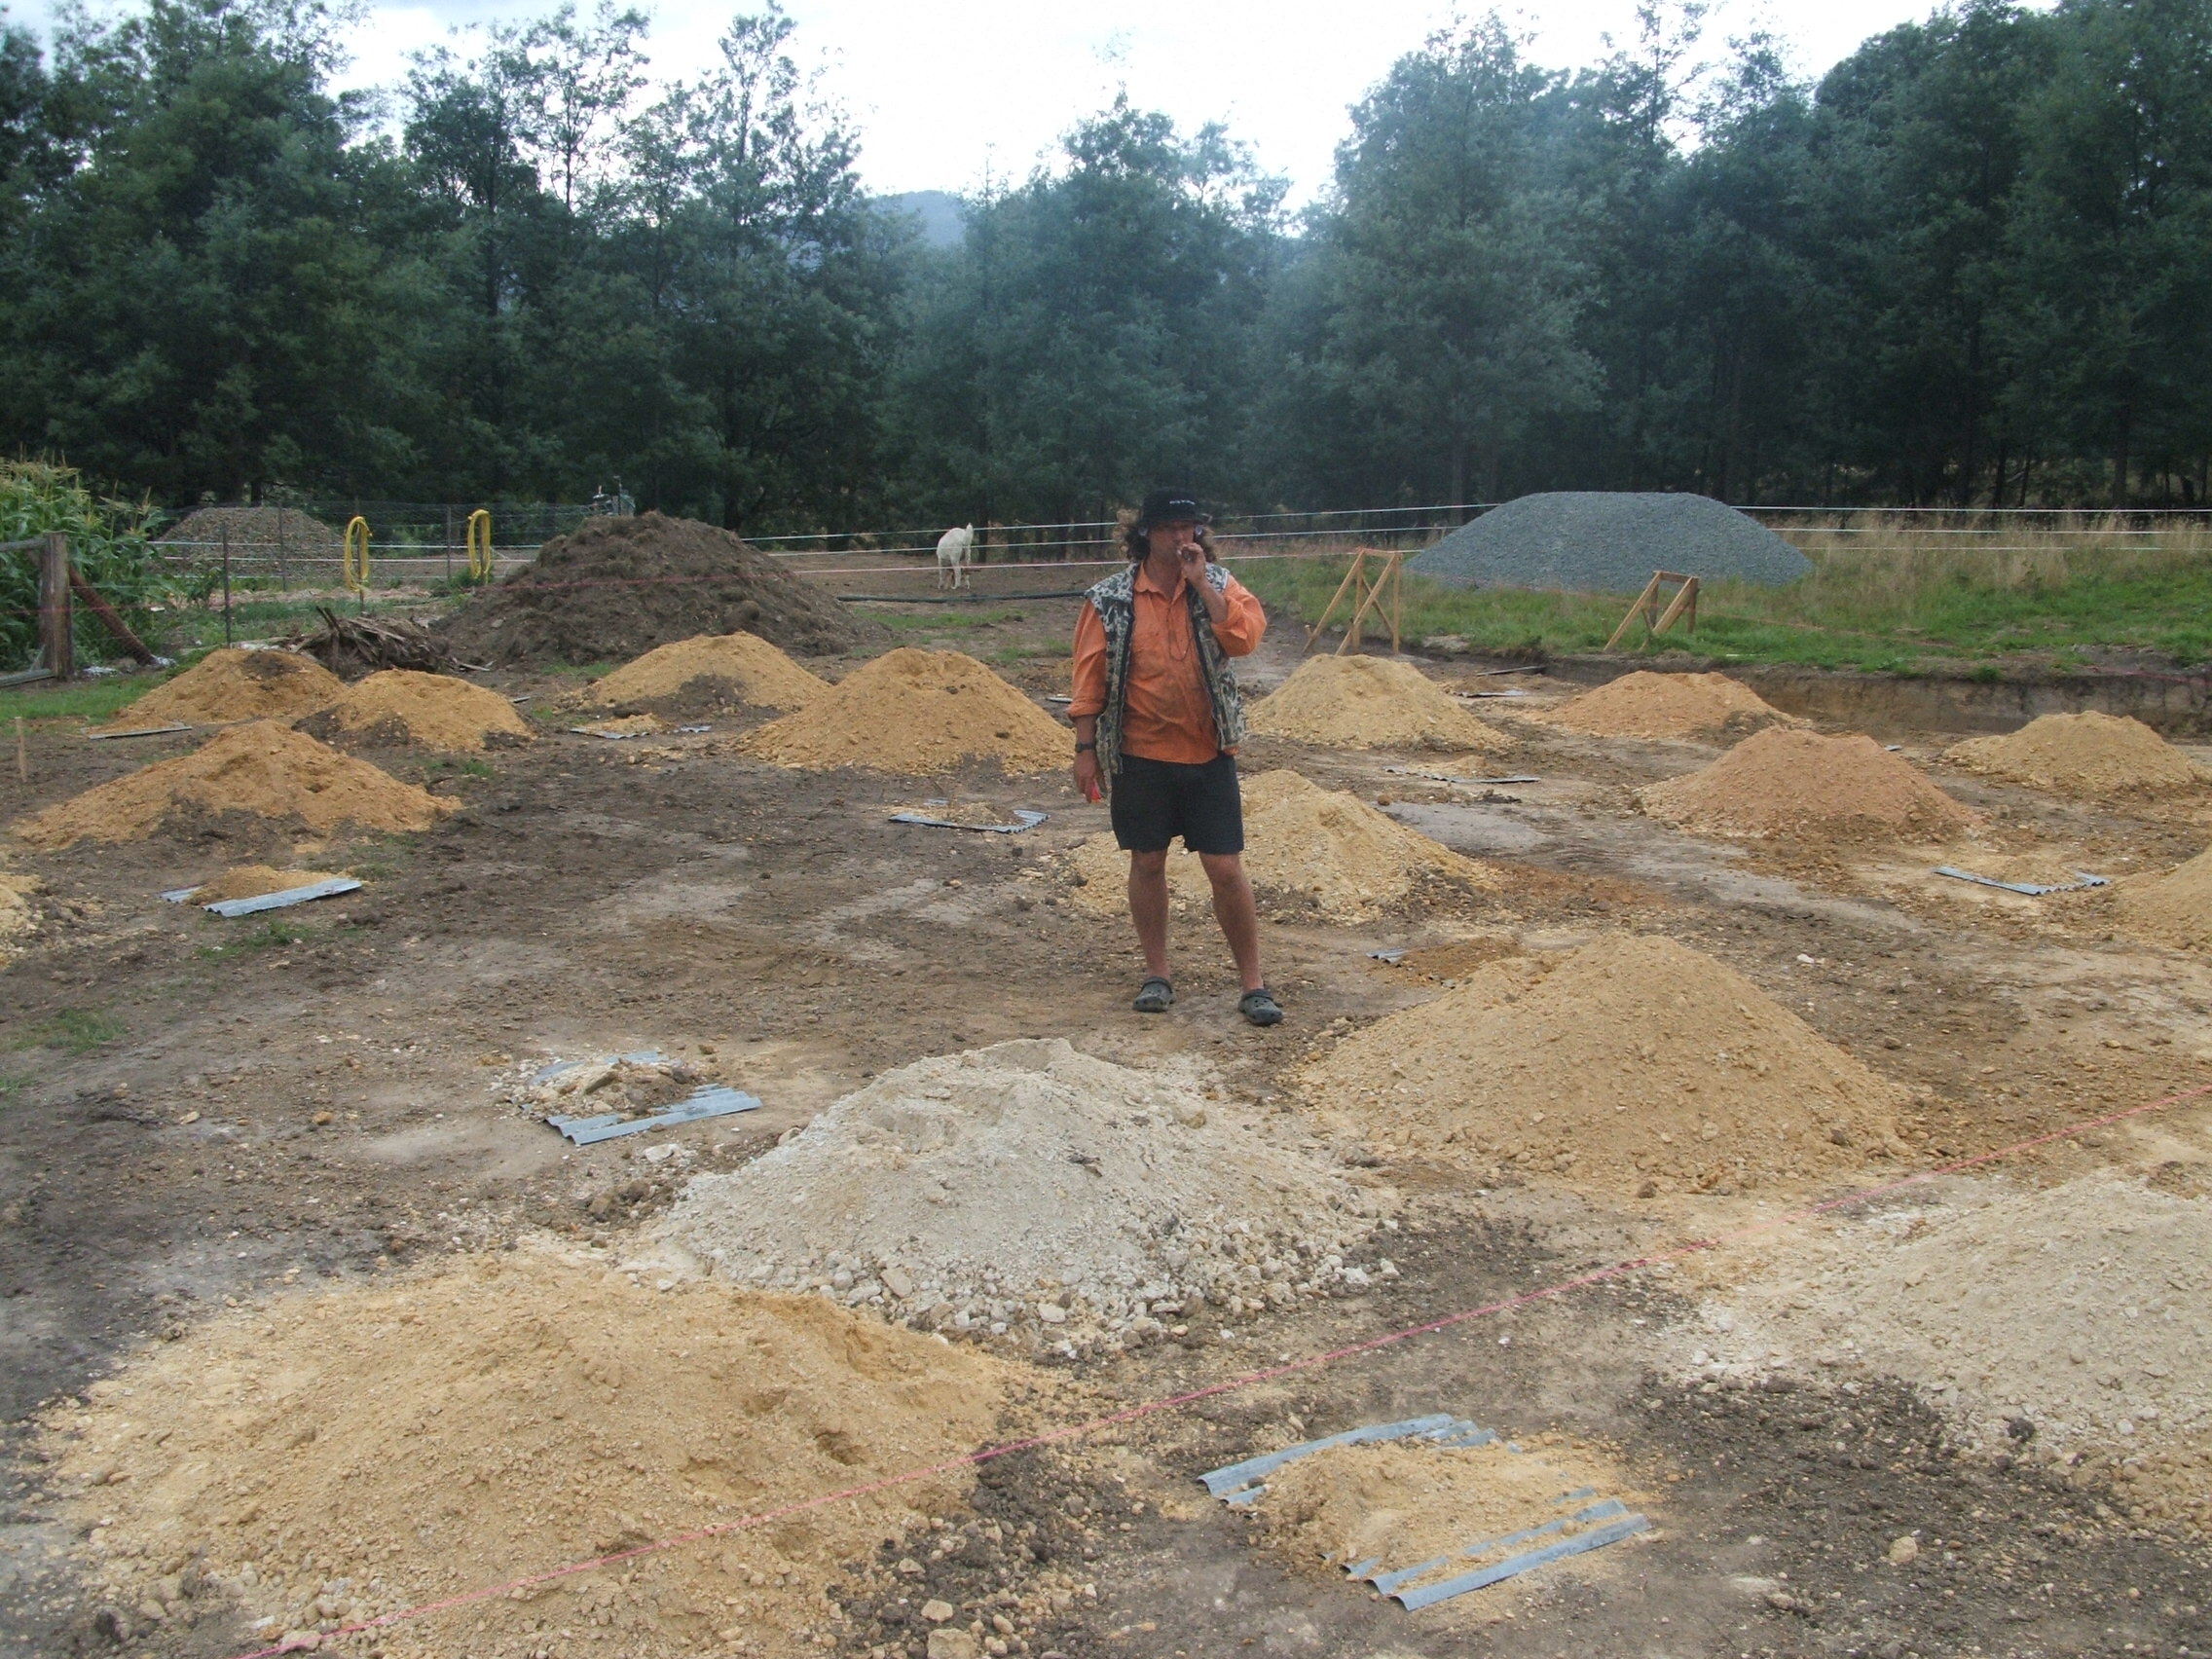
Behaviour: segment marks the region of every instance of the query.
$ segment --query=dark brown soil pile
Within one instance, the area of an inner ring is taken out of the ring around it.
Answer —
[[[475,597],[461,612],[437,630],[444,643],[465,661],[510,666],[626,660],[661,645],[702,634],[753,633],[791,652],[820,655],[855,650],[889,638],[879,624],[848,612],[837,601],[728,532],[698,522],[646,513],[633,518],[591,518],[573,534],[545,542],[535,562]]]

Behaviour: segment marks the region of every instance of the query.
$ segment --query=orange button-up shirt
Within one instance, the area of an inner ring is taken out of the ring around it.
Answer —
[[[1194,636],[1186,581],[1178,569],[1171,589],[1158,587],[1147,565],[1139,567],[1134,584],[1134,604],[1121,745],[1124,754],[1165,762],[1202,764],[1220,755],[1211,701]],[[1088,599],[1079,612],[1074,648],[1072,717],[1096,716],[1105,709],[1109,680],[1108,644],[1102,620]],[[1233,657],[1247,655],[1259,645],[1267,629],[1264,609],[1256,597],[1231,575],[1226,588],[1227,612],[1213,633],[1223,651]]]

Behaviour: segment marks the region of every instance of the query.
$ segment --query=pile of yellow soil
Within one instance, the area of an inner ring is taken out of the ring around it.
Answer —
[[[428,829],[460,803],[439,798],[276,721],[256,721],[224,729],[192,754],[155,763],[15,823],[16,833],[34,846],[55,850],[85,839],[108,842],[138,840],[156,832],[174,817],[196,810],[209,815],[238,810],[276,820],[298,819],[313,831],[328,832],[347,823],[365,830],[415,830]]]
[[[1530,717],[1588,735],[1667,739],[1690,739],[1743,735],[1775,724],[1797,725],[1803,723],[1772,706],[1746,685],[1719,673],[1663,674],[1638,670],[1569,700],[1559,708]]]
[[[534,742],[535,734],[507,698],[488,688],[449,676],[403,669],[390,669],[372,674],[348,690],[324,715],[336,731],[411,744],[444,752],[481,751],[490,740],[517,743]]]
[[[856,766],[893,774],[923,775],[952,770],[968,760],[996,760],[1008,773],[1036,773],[1064,767],[1072,761],[1072,735],[1035,703],[981,663],[962,653],[902,647],[870,661],[799,710],[745,735],[738,749],[782,765],[815,770]]]
[[[660,1294],[606,1269],[533,1250],[239,1312],[152,1349],[44,1420],[65,1508],[83,1524],[109,1518],[96,1571],[123,1578],[122,1605],[164,1597],[160,1575],[196,1557],[212,1593],[237,1599],[273,1647],[285,1634],[349,1623],[934,1464],[986,1442],[1015,1368],[827,1305],[692,1282]],[[960,1502],[971,1482],[962,1471],[815,1508],[771,1524],[391,1626],[374,1638],[387,1657],[579,1651],[564,1630],[611,1638],[607,1650],[655,1658],[792,1648],[832,1626],[820,1597],[844,1563]]]
[[[1770,726],[1698,771],[1641,790],[1638,797],[1645,813],[1692,832],[1735,836],[1842,840],[1946,839],[1978,823],[1975,813],[1943,793],[1907,761],[1863,735],[1826,737],[1808,731]]]
[[[2127,881],[2120,885],[2116,899],[2121,927],[2132,936],[2155,942],[2198,949],[2212,948],[2212,848],[2158,877]]]
[[[1946,749],[1943,758],[1967,770],[2052,793],[2075,795],[2164,793],[2202,787],[2208,780],[2204,771],[2144,723],[2131,718],[2088,712],[2071,715],[2046,715],[2009,735],[1973,738]]]
[[[606,707],[690,695],[789,711],[805,707],[829,691],[828,683],[796,663],[777,646],[750,633],[739,632],[723,635],[701,635],[663,645],[611,672],[577,694],[577,702]]]
[[[1480,968],[1436,1000],[1380,1020],[1303,1068],[1302,1084],[1315,1105],[1377,1144],[1467,1166],[1488,1179],[1514,1175],[1592,1193],[1645,1196],[1687,1191],[1748,1192],[1826,1180],[1902,1149],[1894,1126],[1901,1092],[1721,963],[1664,938],[1612,936],[1554,961],[1516,957]]]
[[[1506,928],[1482,929],[1472,936],[1408,951],[1393,962],[1375,964],[1383,973],[1405,973],[1438,983],[1456,980],[1484,965],[1520,952],[1514,934]]]
[[[0,867],[0,967],[4,967],[20,954],[20,942],[35,931],[38,918],[33,897],[44,885],[37,877],[13,873]]]
[[[1511,748],[1511,740],[1469,713],[1412,665],[1387,658],[1354,655],[1314,657],[1304,662],[1279,688],[1251,708],[1248,722],[1251,732],[1322,745],[1356,748],[1424,748],[1490,755]]]
[[[1597,1449],[1546,1434],[1544,1445],[1514,1453],[1501,1439],[1480,1446],[1451,1448],[1408,1441],[1334,1448],[1295,1460],[1269,1477],[1256,1506],[1270,1542],[1302,1567],[1324,1563],[1333,1571],[1374,1560],[1373,1572],[1398,1571],[1446,1556],[1450,1561],[1406,1586],[1449,1578],[1534,1546],[1530,1542],[1469,1555],[1468,1547],[1563,1521],[1567,1524],[1543,1541],[1573,1536],[1617,1515],[1577,1523],[1573,1513],[1608,1496],[1641,1507],[1615,1465]]]
[[[1272,904],[1309,905],[1334,920],[1359,920],[1407,900],[1425,882],[1436,878],[1477,891],[1495,891],[1502,882],[1497,871],[1403,826],[1347,792],[1329,792],[1289,770],[1274,770],[1242,779],[1245,835],[1244,867],[1255,888]],[[1124,907],[1127,858],[1108,832],[1086,839],[1070,856],[1070,868],[1084,880],[1076,890],[1077,903],[1098,914],[1119,914]],[[1171,899],[1177,906],[1210,905],[1212,892],[1198,858],[1178,850],[1167,860]]]
[[[196,665],[146,692],[101,729],[127,731],[163,723],[218,724],[264,719],[295,719],[332,704],[346,692],[344,682],[314,659],[292,651],[229,647],[213,651]]]
[[[344,877],[335,872],[298,869],[280,869],[261,864],[231,867],[209,882],[194,889],[187,902],[204,904],[283,892]]]

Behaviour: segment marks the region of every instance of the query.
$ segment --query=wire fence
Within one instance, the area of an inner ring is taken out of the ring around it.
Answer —
[[[226,566],[232,591],[333,593],[346,587],[344,555],[323,512],[362,518],[370,526],[370,586],[383,589],[456,590],[470,582],[466,526],[479,504],[362,500],[291,502],[274,522],[280,536],[284,515],[294,522],[284,540],[166,536],[154,544],[157,557],[173,575],[205,590]],[[1755,506],[1742,509],[1809,553],[1834,553],[1859,541],[1950,546],[2009,555],[2091,546],[2157,545],[2161,538],[2212,529],[2212,508],[2155,509]],[[1498,504],[1463,503],[1219,515],[1211,532],[1225,558],[1310,556],[1361,546],[1411,553]],[[750,543],[810,577],[934,577],[940,527],[751,535]],[[1122,537],[1118,520],[977,524],[973,564],[984,571],[1071,570],[1119,563]],[[572,532],[594,509],[552,503],[489,503],[494,538],[490,575],[496,580],[534,562],[542,541]]]

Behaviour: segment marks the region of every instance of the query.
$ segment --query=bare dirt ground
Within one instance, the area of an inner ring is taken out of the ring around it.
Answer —
[[[913,1058],[1022,1036],[1060,1036],[1117,1062],[1198,1054],[1236,1096],[1290,1112],[1282,1076],[1336,1020],[1363,1023],[1435,994],[1419,953],[1484,927],[1551,949],[1622,926],[1666,933],[1724,960],[1916,1096],[1907,1131],[1922,1161],[1976,1153],[2212,1079],[2212,974],[2199,959],[2116,940],[2098,895],[2030,901],[1932,877],[1917,856],[1795,857],[1690,839],[1635,813],[1630,792],[1716,755],[1699,745],[1589,740],[1520,721],[1496,699],[1530,785],[1460,786],[1417,777],[1439,757],[1252,744],[1246,768],[1292,765],[1508,872],[1503,892],[1351,929],[1271,910],[1265,944],[1291,1017],[1271,1033],[1238,1022],[1229,963],[1203,917],[1178,924],[1179,1003],[1160,1020],[1126,1012],[1140,966],[1125,932],[1084,917],[1048,863],[1107,822],[1059,778],[958,777],[953,792],[1053,815],[1019,838],[901,828],[887,814],[946,789],[866,773],[790,773],[729,754],[716,732],[640,744],[567,735],[460,763],[376,749],[369,757],[465,805],[426,834],[309,846],[234,815],[146,842],[10,858],[45,882],[40,928],[0,986],[0,1416],[11,1425],[0,1565],[0,1651],[224,1655],[255,1644],[219,1601],[118,1641],[39,1465],[28,1415],[210,1311],[545,1232],[618,1253],[682,1178],[641,1141],[690,1147],[689,1172],[737,1165],[866,1078]],[[1653,1336],[1690,1307],[1668,1274],[1636,1275],[984,1467],[973,1520],[852,1565],[840,1651],[923,1653],[919,1606],[939,1595],[1026,1654],[2012,1654],[2212,1652],[2212,1567],[2196,1535],[2139,1525],[2107,1468],[1966,1458],[1906,1382],[1793,1375],[1706,1382],[1670,1365]],[[1660,1500],[1657,1534],[1415,1616],[1263,1548],[1193,1477],[1260,1448],[1425,1410],[1455,1411],[1513,1433],[1600,1437]],[[1083,1368],[1104,1400],[1133,1402],[1469,1308],[1753,1215],[1715,1199],[1607,1206],[1526,1186],[1473,1193],[1414,1162],[1375,1170],[1407,1194],[1393,1282]],[[758,1113],[577,1150],[497,1097],[524,1061],[706,1044],[767,1105]],[[2132,810],[2058,803],[1936,770],[2015,843],[2069,849],[2101,873],[2165,867],[2212,838],[2205,801]],[[1064,691],[1071,602],[880,608],[902,642],[967,648],[1040,696]],[[2201,1191],[2208,1113],[2199,1107],[2044,1148],[2012,1167],[2034,1181],[2112,1163]],[[249,861],[357,870],[363,893],[231,923],[156,897]],[[0,775],[6,819],[188,746],[176,737],[92,744],[62,721],[30,730],[27,785]],[[1295,666],[1299,631],[1282,623],[1246,678],[1262,691]],[[541,705],[571,681],[511,675],[493,682]],[[618,1654],[627,1611],[599,1639],[547,1651]],[[1949,733],[1874,730],[1921,758]],[[1046,1574],[1076,1575],[1088,1591],[1040,1593]],[[1922,1544],[1908,1567],[1886,1554],[1907,1532]]]

